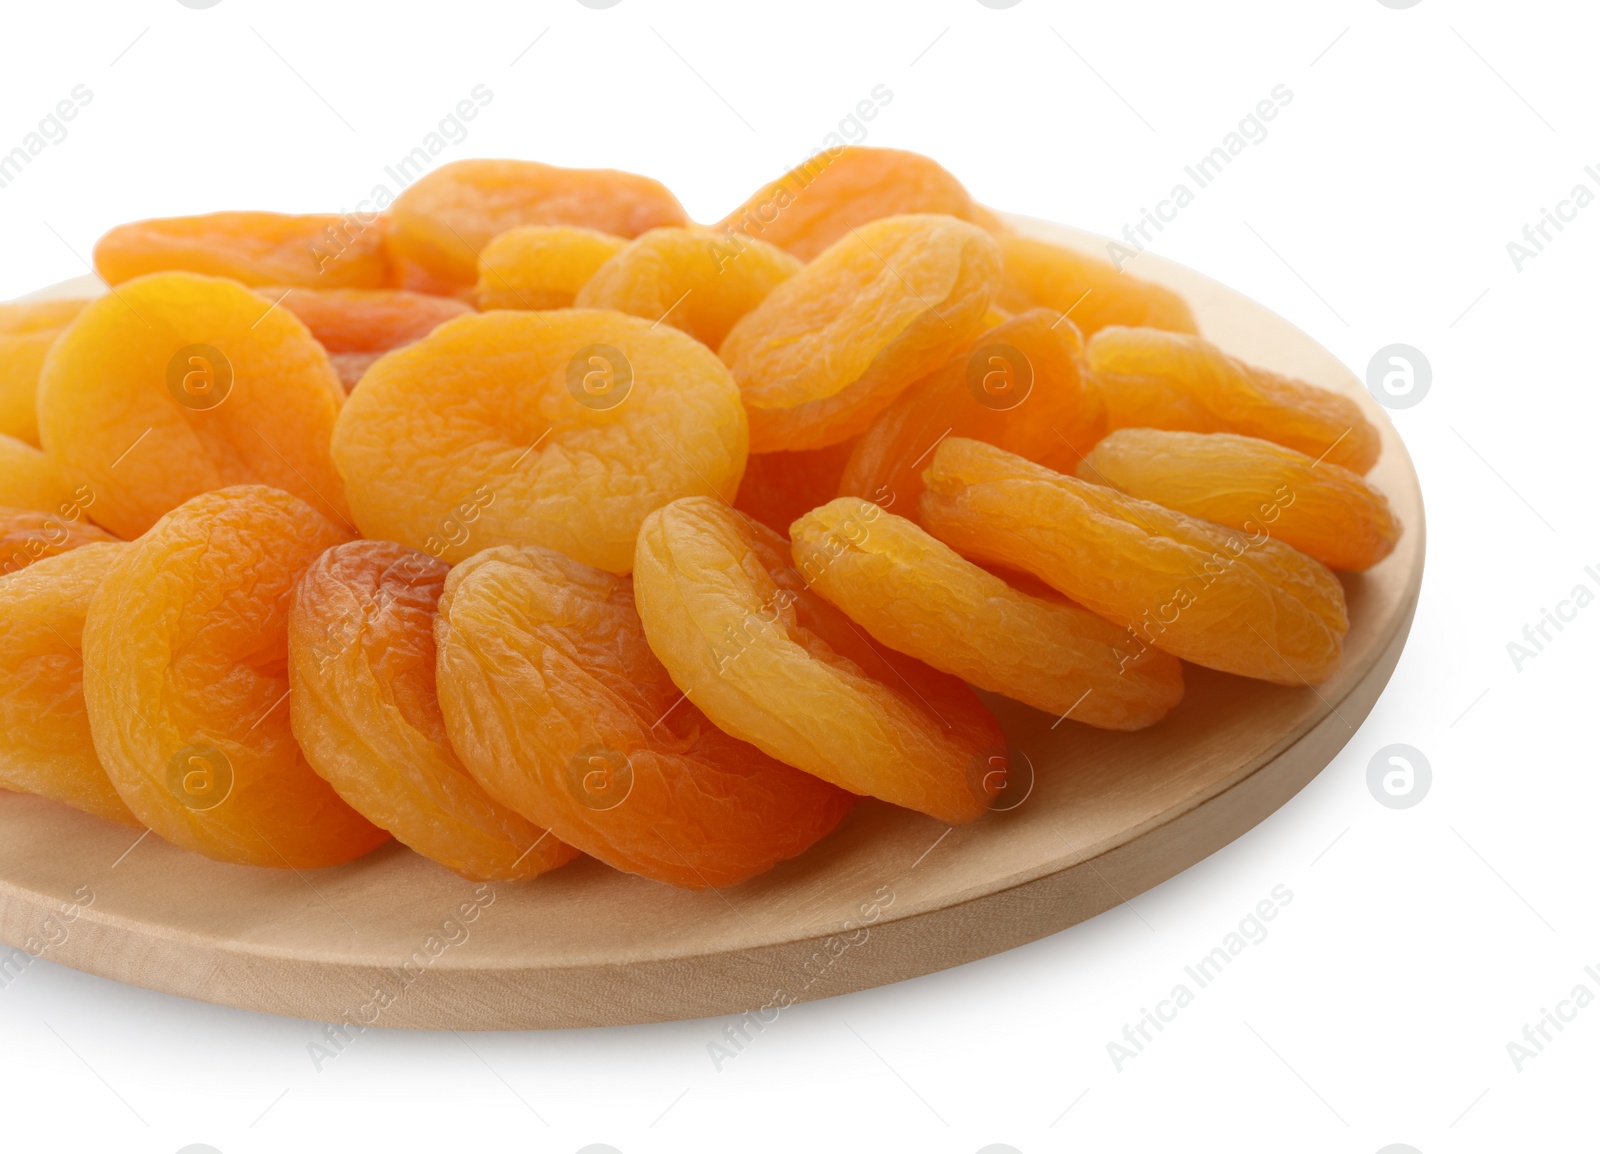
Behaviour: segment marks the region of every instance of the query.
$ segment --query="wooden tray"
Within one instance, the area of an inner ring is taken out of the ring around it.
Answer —
[[[1253,827],[1312,779],[1355,733],[1396,666],[1413,616],[1423,569],[1424,511],[1412,462],[1383,412],[1334,357],[1272,312],[1192,271],[1145,254],[1131,271],[1177,288],[1192,301],[1206,335],[1237,355],[1358,397],[1384,436],[1384,453],[1372,477],[1389,496],[1407,531],[1395,553],[1368,573],[1344,578],[1352,621],[1342,671],[1317,689],[1276,687],[1188,666],[1186,699],[1166,720],[1141,734],[1106,733],[996,701],[1009,737],[1037,769],[1034,787],[1024,804],[961,829],[868,800],[836,832],[799,859],[731,889],[691,894],[613,871],[587,858],[531,883],[474,886],[395,844],[345,867],[300,873],[219,864],[34,797],[0,793],[0,941],[90,973],[215,1003],[333,1022],[411,1028],[522,1029],[637,1023],[759,1010],[889,983],[988,956],[1085,920],[1182,871]],[[1103,241],[1059,226],[1017,219],[1013,224],[1050,239],[1103,253]]]

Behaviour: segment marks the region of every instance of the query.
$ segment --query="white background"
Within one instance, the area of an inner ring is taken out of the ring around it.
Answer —
[[[1600,1005],[1587,1009],[1518,1073],[1506,1045],[1570,991],[1600,959],[1595,887],[1597,607],[1589,607],[1519,672],[1506,647],[1600,564],[1595,518],[1597,205],[1583,212],[1518,272],[1505,246],[1600,164],[1593,5],[1427,1],[1396,11],[1376,1],[1086,4],[810,0],[804,4],[621,2],[599,11],[572,1],[419,5],[225,0],[208,10],[144,2],[6,5],[0,21],[0,152],[80,83],[95,94],[69,131],[0,193],[0,298],[78,274],[98,234],[122,220],[230,207],[349,209],[476,84],[495,97],[445,158],[504,155],[644,171],[667,182],[698,219],[713,219],[815,147],[876,84],[894,92],[866,139],[931,153],[990,205],[1118,234],[1279,83],[1295,94],[1270,129],[1161,234],[1154,249],[1231,284],[1294,320],[1361,375],[1376,349],[1400,341],[1423,350],[1435,377],[1423,403],[1393,415],[1419,468],[1428,504],[1428,569],[1414,633],[1389,690],[1334,764],[1279,813],[1209,861],[1085,925],[960,970],[793,1009],[719,1073],[706,1054],[723,1023],[475,1036],[372,1031],[319,1074],[306,1056],[319,1027],[122,988],[42,961],[0,994],[0,1109],[9,1149],[222,1150],[393,1148],[849,1151],[1270,1150],[1375,1152],[1396,1142],[1424,1151],[1593,1150]],[[1105,1046],[1280,883],[1295,896],[1257,943],[1121,1073]],[[1367,792],[1368,759],[1395,741],[1425,752],[1434,782],[1420,805],[1392,811]]]

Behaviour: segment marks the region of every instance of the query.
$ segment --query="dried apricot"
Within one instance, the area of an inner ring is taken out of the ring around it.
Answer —
[[[1241,362],[1199,337],[1141,328],[1110,328],[1096,334],[1087,344],[1086,361],[1105,398],[1110,429],[1137,427],[1204,433],[1229,432],[1265,439],[1364,474],[1381,452],[1381,436],[1350,397]]]
[[[541,543],[611,572],[627,573],[639,524],[649,512],[679,496],[710,491],[734,493],[745,465],[748,433],[736,386],[718,357],[683,333],[610,311],[573,309],[547,312],[495,311],[456,319],[373,365],[340,414],[332,454],[344,478],[354,518],[365,536],[396,540],[453,563],[494,544]]]
[[[39,444],[36,407],[39,374],[46,355],[58,336],[88,302],[80,299],[0,304],[0,435],[17,438],[32,445]]]
[[[679,500],[649,516],[640,530],[634,576],[636,605],[651,647],[678,686],[718,727],[778,759],[853,792],[871,795],[954,823],[978,818],[1004,787],[1006,743],[996,722],[966,684],[907,656],[880,649],[842,613],[809,589],[794,567],[785,538],[711,497]]]
[[[437,620],[440,697],[454,747],[490,793],[583,851],[622,870],[696,890],[735,884],[803,851],[834,828],[856,799],[849,794],[772,758],[716,728],[676,687],[647,644],[635,607],[631,582],[536,546],[503,546],[477,553],[451,571]]]
[[[380,288],[389,285],[393,276],[381,228],[360,226],[345,217],[328,214],[299,215],[252,211],[218,213],[135,222],[115,227],[98,242],[93,253],[96,272],[113,286],[153,272],[180,271],[233,279],[247,285],[288,285],[329,288]]]
[[[931,533],[971,559],[1015,567],[1033,574],[1098,615],[1128,628],[1130,640],[1215,669],[1284,684],[1319,683],[1337,669],[1348,622],[1342,586],[1325,566],[1262,533],[1246,538],[1231,530],[1053,471],[982,442],[948,437],[933,454],[920,504],[921,521]]]
[[[816,449],[751,455],[733,505],[739,510],[781,534],[787,534],[790,525],[795,519],[832,499],[839,492],[841,476],[857,442],[852,440]]]
[[[9,302],[0,304],[0,334],[25,334],[63,329],[74,319],[90,301],[86,299],[44,299],[46,300]]]
[[[882,148],[847,147],[818,154],[760,189],[716,227],[728,238],[755,238],[788,251],[808,262],[856,228],[886,217],[911,214],[941,214],[976,222],[980,211],[958,179],[930,158],[911,152]]]
[[[292,730],[312,768],[355,810],[418,852],[473,880],[528,879],[570,860],[577,852],[490,798],[463,767],[451,747],[436,693],[435,615],[449,567],[401,544],[379,541],[355,541],[333,547],[314,560],[296,586],[288,620],[288,666]]]
[[[258,294],[296,315],[323,346],[346,391],[353,389],[364,373],[384,353],[418,340],[446,321],[474,311],[470,305],[451,298],[390,289],[309,289],[278,286],[256,289]]]
[[[1000,281],[1000,252],[989,234],[952,216],[895,216],[867,224],[851,233],[780,285],[735,324],[719,349],[740,385],[750,421],[751,447],[758,452],[819,448],[856,436],[909,384],[939,366],[980,331]]]
[[[983,688],[1057,715],[1103,728],[1132,730],[1146,727],[1163,717],[1183,696],[1181,662],[1155,649],[1132,650],[1125,629],[1062,599],[1031,596],[968,561],[909,521],[858,497],[841,497],[799,519],[791,529],[793,561],[812,587],[880,643]]]
[[[401,257],[447,284],[471,286],[478,280],[479,256],[491,239],[513,228],[528,225],[575,225],[630,238],[656,227],[687,225],[688,219],[677,199],[659,181],[616,170],[569,169],[530,161],[472,159],[453,162],[428,173],[404,190],[390,209],[392,247]]]
[[[531,225],[508,230],[495,237],[481,250],[476,296],[479,309],[515,309],[536,310],[572,307],[579,290],[604,264],[628,245],[627,239],[586,228],[558,225]]]
[[[0,435],[0,506],[54,512],[88,494],[82,488],[82,480],[71,470],[54,461],[42,451],[24,442],[8,436]]]
[[[581,308],[609,308],[680,329],[713,349],[719,346],[735,322],[766,298],[773,289],[804,267],[797,258],[760,240],[731,245],[704,231],[679,228],[661,228],[644,233],[598,269],[578,293],[574,304]]]
[[[110,781],[96,756],[83,697],[84,666],[79,649],[86,610],[103,578],[126,545],[100,542],[47,558],[25,570],[0,578],[0,724],[7,738],[0,748],[0,788],[40,794],[103,818],[126,825],[138,824]]]
[[[122,798],[141,821],[166,840],[220,861],[309,869],[351,861],[389,838],[348,806],[309,766],[290,728],[287,622],[293,585],[320,552],[349,539],[340,528],[293,495],[261,485],[228,487],[194,497],[166,515],[138,540],[127,545],[90,603],[83,631],[84,694],[96,752]]]
[[[1099,394],[1081,368],[1082,339],[1072,322],[1043,310],[1031,310],[985,331],[972,345],[900,394],[857,441],[840,481],[839,494],[864,497],[913,519],[922,485],[921,473],[935,445],[950,433],[990,442],[1031,460],[1069,468],[1076,464],[1078,447],[1085,450],[1103,435],[1104,416]]]
[[[1087,337],[1111,325],[1139,326],[1188,333],[1199,331],[1188,303],[1176,292],[1121,271],[1109,262],[1078,251],[1009,232],[996,236],[1004,255],[1005,281],[998,303],[1007,310],[1020,311],[1030,307],[1043,307],[1068,316]]]
[[[328,444],[344,392],[326,354],[301,321],[233,281],[174,271],[141,278],[88,305],[51,351],[40,377],[39,414],[42,444],[54,463],[82,474],[96,496],[95,520],[130,540],[190,496],[229,485],[259,482],[283,488],[336,518],[345,516],[343,488],[328,456]]]
[[[1123,429],[1104,438],[1077,467],[1079,477],[1189,515],[1254,534],[1262,531],[1337,570],[1363,570],[1386,558],[1399,539],[1402,530],[1383,494],[1354,472],[1268,441],[1226,433],[1202,434],[1144,429]]]
[[[91,543],[117,541],[116,537],[81,519],[81,510],[76,510],[70,501],[64,507],[73,512],[67,513],[0,507],[0,576],[26,567],[36,561],[63,553]]]

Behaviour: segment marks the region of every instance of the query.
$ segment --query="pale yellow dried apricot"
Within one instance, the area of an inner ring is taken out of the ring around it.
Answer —
[[[221,861],[298,869],[337,865],[370,851],[390,836],[347,806],[307,762],[290,727],[287,624],[293,586],[319,553],[348,539],[347,534],[304,502],[280,490],[249,484],[203,493],[168,513],[137,541],[126,545],[91,600],[83,629],[84,695],[96,752],[118,792],[137,818],[170,842]]]
[[[1129,646],[1126,629],[1063,599],[1031,596],[963,558],[910,521],[857,497],[841,497],[797,520],[790,530],[795,563],[807,583],[880,643],[976,685],[1055,715],[1103,728],[1135,731],[1163,717],[1183,696],[1181,662],[1159,650]]]
[[[113,228],[95,245],[94,266],[101,277],[114,286],[152,272],[181,271],[232,279],[248,285],[292,285],[329,288],[379,288],[388,286],[394,276],[381,228],[331,214],[299,215],[252,211],[226,212],[134,222]]]
[[[534,310],[572,307],[579,290],[603,265],[629,244],[625,238],[586,228],[563,225],[531,225],[508,230],[493,238],[480,253],[476,298],[479,309],[519,309]]]
[[[734,325],[719,349],[740,385],[750,420],[751,447],[758,452],[820,448],[858,435],[905,387],[940,365],[981,330],[1000,281],[1000,252],[987,232],[949,216],[915,215],[880,219],[857,228],[778,287]]]
[[[12,572],[0,579],[0,725],[6,737],[0,748],[0,788],[39,794],[122,825],[138,824],[107,776],[96,755],[83,696],[84,666],[79,648],[88,604],[125,544],[98,542],[47,558],[21,572]]]
[[[39,374],[46,355],[58,336],[88,302],[79,299],[0,304],[0,435],[14,437],[32,445],[38,445],[37,398]]]
[[[735,245],[699,229],[661,228],[643,234],[599,268],[578,292],[574,305],[581,308],[609,308],[680,329],[715,350],[735,323],[762,301],[780,284],[803,268],[798,258],[762,241],[745,240]]]
[[[495,311],[451,320],[420,341],[388,355],[371,368],[340,414],[332,452],[345,481],[355,522],[366,536],[396,540],[452,563],[497,544],[539,543],[614,573],[630,570],[638,525],[653,509],[688,493],[735,493],[747,456],[747,429],[737,387],[715,354],[679,331],[607,310]]]
[[[362,540],[335,546],[315,559],[296,585],[287,625],[291,726],[310,766],[355,810],[418,852],[473,880],[529,879],[572,859],[577,851],[490,798],[464,768],[451,747],[436,691],[435,615],[449,567],[421,553],[391,542]]]
[[[1004,788],[1008,763],[1003,735],[994,719],[965,683],[904,655],[878,646],[840,611],[809,589],[794,566],[784,538],[712,497],[682,498],[649,516],[640,530],[634,573],[635,602],[651,648],[678,686],[718,727],[778,759],[840,786],[957,823],[980,816]]]
[[[1087,337],[1111,325],[1138,326],[1188,333],[1199,331],[1188,303],[1178,293],[1118,269],[1109,262],[1082,252],[1008,231],[996,236],[1005,258],[1004,286],[997,303],[1013,312],[1039,306],[1069,317]]]
[[[1283,684],[1316,684],[1329,678],[1339,665],[1348,619],[1342,585],[1324,565],[1263,533],[1250,536],[1061,474],[984,443],[951,436],[941,443],[924,475],[926,487],[920,502],[921,522],[931,533],[969,558],[1017,568],[1034,575],[1097,614],[1127,628],[1134,646],[1148,644],[1207,667]]]
[[[9,436],[0,435],[0,506],[58,513],[62,506],[92,500],[92,491],[84,488],[85,481],[72,470],[51,459],[41,450]]]

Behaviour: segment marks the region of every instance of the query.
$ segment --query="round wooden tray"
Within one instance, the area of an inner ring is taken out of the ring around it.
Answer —
[[[1417,477],[1394,428],[1349,371],[1308,337],[1261,306],[1184,268],[1144,254],[1132,271],[1185,293],[1209,338],[1245,359],[1354,395],[1384,435],[1384,454],[1371,477],[1389,496],[1406,532],[1395,553],[1368,573],[1343,577],[1352,621],[1342,670],[1317,689],[1277,687],[1188,666],[1186,699],[1163,723],[1138,734],[1108,733],[995,700],[1010,740],[1036,767],[1034,790],[1018,808],[957,828],[873,801],[860,804],[839,830],[803,856],[736,888],[694,894],[622,874],[587,858],[530,883],[474,885],[395,844],[344,867],[299,873],[220,864],[37,798],[0,793],[0,941],[81,970],[169,993],[250,1009],[363,1026],[470,1029],[524,1029],[638,1023],[759,1010],[889,983],[991,955],[1083,921],[1171,877],[1244,833],[1296,793],[1331,760],[1371,709],[1397,662],[1413,617],[1423,569],[1424,517]],[[1103,241],[1056,225],[1014,219],[1017,228],[1102,253]]]

